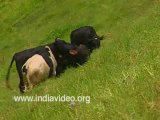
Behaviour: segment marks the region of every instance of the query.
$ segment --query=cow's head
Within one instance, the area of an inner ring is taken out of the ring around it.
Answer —
[[[87,46],[91,52],[95,49],[100,47],[100,39],[97,37],[90,39],[87,44]]]
[[[84,45],[79,45],[79,46],[68,43],[67,44],[64,40],[56,39],[55,43],[54,44],[57,49],[60,53],[62,58],[62,62],[63,60],[64,64],[68,65],[72,65],[73,66],[79,64],[81,65],[86,62],[89,56],[89,52],[88,48]]]
[[[89,40],[86,46],[89,48],[90,52],[91,52],[95,49],[100,47],[100,43],[102,39],[103,41],[103,36],[99,37],[101,36],[97,36],[93,37],[87,39]]]
[[[89,52],[88,48],[84,45],[80,44],[82,45],[76,46],[78,45],[74,45],[74,49],[70,49],[67,57],[68,60],[70,65],[73,66],[81,65],[86,62],[89,56]]]

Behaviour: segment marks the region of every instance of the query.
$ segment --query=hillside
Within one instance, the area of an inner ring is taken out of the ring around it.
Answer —
[[[115,1],[111,0],[64,0],[0,0],[0,85],[0,120],[36,120],[106,120],[156,120],[160,119],[160,46],[160,0],[136,0],[132,1],[124,0],[119,0]],[[89,61],[84,65],[77,68],[69,68],[58,78],[49,79],[36,87],[30,92],[23,94],[28,96],[37,95],[44,95],[61,96],[65,95],[72,96],[90,96],[90,103],[88,104],[83,102],[72,105],[67,102],[16,102],[13,100],[13,96],[20,96],[18,85],[19,80],[16,69],[15,63],[11,71],[10,78],[10,83],[13,90],[7,89],[5,85],[5,76],[11,60],[14,53],[26,49],[53,42],[56,37],[59,37],[69,42],[70,38],[69,37],[71,31],[83,25],[89,25],[94,26],[98,34],[106,36],[101,43],[101,47],[93,52],[90,57]]]

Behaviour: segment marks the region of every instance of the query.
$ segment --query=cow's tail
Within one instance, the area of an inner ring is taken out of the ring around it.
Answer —
[[[15,59],[15,54],[12,58],[12,60],[8,69],[6,77],[6,86],[9,88],[11,88],[9,84],[9,77],[11,68],[13,63]]]

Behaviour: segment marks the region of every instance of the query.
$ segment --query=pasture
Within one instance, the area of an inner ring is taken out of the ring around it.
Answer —
[[[116,1],[110,0],[43,0],[0,0],[0,120],[84,120],[160,120],[160,0],[118,0]],[[20,96],[18,85],[19,80],[15,65],[13,65],[10,76],[10,83],[12,90],[6,88],[5,81],[5,76],[11,60],[14,53],[19,51],[53,42],[56,37],[58,37],[70,42],[70,32],[75,29],[85,25],[90,25],[95,27],[97,34],[106,36],[101,43],[101,47],[92,53],[88,62],[84,65],[77,68],[69,68],[58,78],[49,79],[36,87],[30,92],[23,94],[24,96],[41,95],[46,95],[46,94],[54,96],[62,95],[75,96],[90,96],[90,104],[76,102],[72,107],[69,102],[16,102],[13,100],[13,96]]]

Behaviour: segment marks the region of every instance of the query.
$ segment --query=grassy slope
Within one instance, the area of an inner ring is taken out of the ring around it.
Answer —
[[[159,53],[160,39],[160,2],[157,0],[137,0],[133,1],[123,0],[119,0],[115,2],[111,0],[81,0],[77,1],[69,0],[64,1],[60,0],[51,1],[51,0],[29,0],[15,0],[0,0],[0,46],[0,91],[0,119],[14,119],[12,120],[22,119],[26,120],[31,119],[40,119],[38,120],[51,119],[59,120],[66,119],[76,119],[89,120],[93,119],[97,120],[108,119],[117,120],[115,119],[144,120],[156,120],[160,118],[160,77],[158,73],[160,73],[160,57]],[[25,95],[43,95],[47,94],[54,95],[72,95],[76,96],[81,95],[91,95],[91,104],[79,103],[73,108],[69,108],[69,103],[16,103],[12,101],[12,95],[20,95],[17,87],[18,83],[18,77],[14,66],[11,73],[11,79],[10,81],[14,90],[12,91],[5,88],[5,75],[13,53],[28,48],[51,42],[52,42],[54,37],[60,37],[69,41],[69,35],[72,30],[83,25],[93,25],[99,34],[103,34],[106,36],[100,48],[93,53],[88,63],[77,69],[70,68],[59,78],[55,80],[49,80],[40,85]]]

